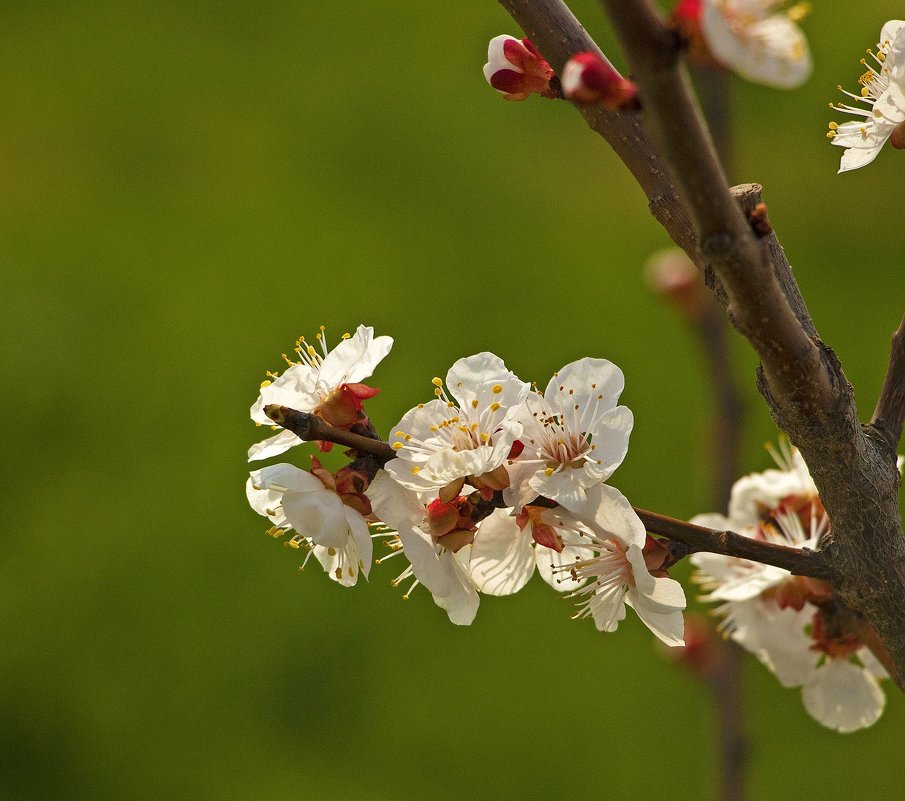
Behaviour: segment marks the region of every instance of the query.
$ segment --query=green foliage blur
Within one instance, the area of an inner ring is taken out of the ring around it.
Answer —
[[[695,678],[660,657],[651,637],[631,614],[615,636],[569,620],[571,607],[537,579],[515,598],[485,598],[473,627],[454,628],[422,589],[407,603],[389,584],[395,563],[373,569],[370,583],[343,590],[271,538],[244,500],[245,449],[263,435],[247,418],[260,382],[297,337],[325,324],[334,336],[365,322],[396,338],[396,348],[373,378],[383,391],[368,407],[382,432],[432,390],[430,382],[460,356],[493,349],[522,377],[544,383],[558,366],[584,355],[610,358],[623,368],[636,421],[629,457],[612,481],[638,505],[683,518],[710,509],[706,439],[711,394],[693,335],[644,287],[641,266],[666,240],[622,165],[567,104],[540,100],[506,104],[480,76],[489,38],[517,28],[496,2],[123,3],[95,0],[42,4],[9,1],[0,12],[0,236],[4,263],[0,309],[4,486],[0,508],[0,799],[546,799],[559,796],[705,799],[713,796],[714,727],[710,696]],[[890,336],[902,312],[904,229],[898,207],[905,157],[889,149],[863,171],[835,176],[840,152],[823,138],[838,83],[854,89],[861,56],[896,8],[873,0],[845,7],[820,3],[805,24],[818,66],[806,87],[787,94],[734,81],[737,181],[758,180],[821,333],[838,353],[868,418],[882,381]],[[892,689],[884,717],[869,731],[840,737],[809,719],[795,690],[784,690],[751,658],[745,670],[751,799],[895,797],[905,705]],[[749,400],[745,470],[769,466],[761,444],[777,435],[753,387],[754,358],[736,336],[737,372]],[[596,3],[583,0],[574,9],[619,65],[625,65]],[[302,448],[287,457],[307,467]]]

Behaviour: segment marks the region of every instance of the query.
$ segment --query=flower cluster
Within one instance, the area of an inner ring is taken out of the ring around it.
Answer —
[[[576,601],[576,618],[591,617],[600,631],[614,631],[630,606],[659,639],[669,645],[682,645],[685,597],[681,586],[666,574],[668,550],[650,536],[625,496],[605,483],[626,457],[633,420],[630,410],[618,404],[625,382],[621,370],[608,360],[586,358],[570,363],[553,376],[543,392],[516,377],[497,355],[485,352],[456,361],[443,379],[433,378],[433,398],[410,409],[392,429],[383,458],[365,450],[348,450],[351,462],[333,474],[313,458],[310,472],[285,463],[252,472],[246,488],[251,507],[270,520],[272,536],[287,536],[287,544],[310,551],[334,580],[349,587],[371,569],[373,538],[382,539],[392,552],[381,561],[402,556],[407,562],[392,583],[410,582],[406,595],[422,584],[454,624],[470,624],[477,613],[480,595],[506,595],[519,591],[537,570],[549,585]],[[392,339],[373,336],[373,329],[362,326],[331,351],[326,348],[324,330],[318,336],[322,351],[297,344],[299,360],[264,384],[251,412],[255,422],[264,423],[269,405],[285,406],[317,416],[333,428],[377,439],[362,404],[378,392],[362,383],[391,348]],[[286,431],[251,449],[250,460],[276,455],[302,440]]]
[[[828,583],[793,575],[780,568],[717,554],[697,553],[690,558],[699,571],[696,579],[708,591],[703,600],[719,603],[717,610],[724,633],[759,659],[785,687],[800,687],[806,711],[823,725],[845,733],[872,725],[882,712],[886,699],[877,682],[887,674],[841,614]],[[690,522],[717,529],[730,529],[749,537],[814,550],[829,530],[829,521],[815,486],[799,453],[785,444],[774,455],[779,467],[744,477],[734,484],[727,517],[719,514],[700,515]]]

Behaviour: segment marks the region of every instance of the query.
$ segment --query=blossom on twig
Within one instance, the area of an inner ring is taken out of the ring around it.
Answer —
[[[855,633],[838,621],[832,588],[824,582],[792,574],[781,568],[713,553],[695,553],[690,560],[699,570],[695,578],[708,592],[701,600],[719,602],[716,612],[722,619],[720,627],[730,638],[752,653],[787,687],[801,687],[805,709],[823,725],[845,733],[874,724],[886,700],[876,681],[886,673]],[[782,442],[780,452],[773,452],[781,468],[748,475],[733,486],[728,518],[718,514],[698,515],[691,522],[719,529],[731,528],[746,536],[814,550],[829,529],[829,521],[801,455]]]
[[[830,106],[861,118],[839,124],[831,121],[828,136],[833,144],[845,148],[840,161],[839,173],[859,168],[873,161],[887,140],[898,149],[905,148],[905,21],[891,20],[882,27],[876,53],[869,51],[873,64],[862,58],[861,63],[868,69],[858,78],[861,89],[858,95],[838,88],[863,107],[839,103]]]
[[[466,478],[475,488],[502,489],[510,483],[503,466],[522,430],[522,425],[513,419],[528,392],[528,384],[519,380],[495,354],[485,352],[459,360],[447,371],[445,391],[442,379],[434,378],[436,399],[409,410],[395,428],[390,441],[398,456],[386,464],[385,469],[400,484],[414,491],[443,491],[440,497],[447,501],[457,495]]]
[[[509,462],[510,486],[503,495],[517,510],[538,496],[553,500],[571,509],[582,502],[587,488],[607,480],[625,458],[634,417],[628,407],[616,405],[625,383],[623,373],[616,365],[605,359],[585,358],[566,365],[552,377],[542,395],[536,391],[529,392],[514,418],[523,428],[519,440],[523,447],[520,454]]]
[[[293,534],[287,542],[291,547],[310,549],[332,579],[344,586],[354,586],[361,571],[367,578],[370,568],[373,548],[367,521],[362,512],[370,512],[369,506],[362,506],[363,498],[355,489],[345,489],[353,497],[348,504],[337,490],[335,479],[314,460],[315,466],[311,473],[286,463],[269,466],[251,473],[246,485],[246,493],[251,507],[274,524],[268,533],[276,537]]]

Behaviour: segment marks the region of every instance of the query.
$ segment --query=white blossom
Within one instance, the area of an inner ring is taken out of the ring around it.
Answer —
[[[888,139],[892,138],[893,145],[900,148],[905,146],[903,126],[905,122],[905,31],[905,21],[891,20],[882,27],[876,54],[868,50],[874,63],[868,63],[864,58],[860,62],[868,69],[859,77],[860,93],[856,94],[838,88],[860,105],[838,104],[830,106],[860,118],[839,124],[831,121],[828,135],[833,145],[845,148],[840,161],[839,173],[859,168],[872,162]]]
[[[569,595],[581,599],[576,618],[592,617],[598,630],[612,633],[626,616],[625,605],[632,607],[645,625],[664,643],[671,646],[683,646],[685,595],[680,583],[665,576],[654,577],[648,568],[643,550],[647,538],[643,524],[634,512],[628,500],[612,487],[600,484],[589,490],[586,508],[574,516],[564,512],[561,519],[563,526],[578,532],[580,537],[572,541],[579,554],[571,564],[565,564],[554,572],[568,574],[573,581],[587,584]]]
[[[788,9],[782,0],[702,0],[701,30],[711,52],[717,60],[749,81],[783,89],[795,88],[808,79],[812,69],[812,63],[806,38],[796,23],[804,15],[805,4],[797,4]]]
[[[484,352],[459,360],[449,370],[446,379],[447,394],[440,379],[434,378],[436,398],[409,411],[394,429],[391,443],[398,456],[386,464],[386,471],[403,486],[415,491],[436,491],[469,477],[472,484],[500,489],[509,483],[502,467],[523,427],[513,419],[528,391],[528,385],[517,378],[496,355]]]
[[[264,412],[265,406],[273,404],[286,406],[299,411],[318,414],[333,426],[347,427],[358,420],[362,399],[373,396],[375,390],[360,383],[371,375],[379,362],[389,353],[393,343],[392,338],[387,336],[374,337],[374,328],[360,325],[353,336],[346,335],[332,350],[328,348],[324,328],[317,335],[320,352],[302,338],[296,344],[297,363],[287,358],[289,366],[281,375],[271,374],[272,379],[262,383],[258,398],[251,408],[251,419],[261,425],[272,425],[271,421]],[[293,433],[285,430],[252,446],[248,453],[249,462],[276,456],[303,441]]]
[[[774,566],[719,554],[697,553],[690,557],[698,572],[694,578],[708,592],[701,600],[720,603],[715,612],[721,617],[720,629],[764,664],[784,687],[801,687],[804,705],[809,714],[822,724],[839,731],[851,731],[871,725],[880,716],[886,699],[876,680],[886,673],[854,634],[829,633],[824,624],[824,604],[832,602],[832,589],[823,582],[798,576]],[[698,515],[690,522],[719,530],[731,529],[747,537],[814,550],[829,529],[829,519],[817,495],[817,490],[800,454],[783,442],[774,457],[780,467],[746,476],[733,486],[728,517],[717,514]]]
[[[607,480],[625,458],[633,422],[632,413],[626,406],[616,406],[624,385],[624,377],[619,367],[604,359],[585,358],[566,365],[549,382],[543,395],[535,391],[529,392],[515,419],[524,427],[520,439],[523,449],[520,455],[508,464],[511,484],[503,496],[518,509],[538,496],[543,496],[571,508],[583,502],[587,488]]]
[[[470,537],[467,532],[452,532],[454,547],[447,547],[439,541],[431,527],[429,517],[430,499],[428,495],[407,489],[394,480],[386,471],[380,471],[367,491],[375,513],[386,525],[396,530],[403,551],[411,566],[411,574],[406,571],[396,581],[412,575],[430,591],[436,604],[446,611],[451,622],[460,625],[470,625],[479,607],[479,591],[495,595],[511,594],[521,589],[530,578],[534,569],[533,555],[526,551],[514,519],[507,510],[496,510],[476,525]]]
[[[370,569],[373,546],[367,522],[361,513],[344,504],[337,493],[329,489],[314,475],[289,464],[281,463],[251,472],[246,485],[246,494],[253,509],[274,523],[270,533],[276,536],[293,532],[288,542],[292,547],[308,547],[332,578],[344,586],[355,585],[360,571],[367,577]]]

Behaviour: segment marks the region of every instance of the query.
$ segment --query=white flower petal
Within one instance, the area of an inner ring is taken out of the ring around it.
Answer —
[[[666,645],[676,647],[684,645],[684,619],[682,611],[685,607],[684,593],[678,582],[668,578],[656,578],[657,587],[653,596],[645,596],[636,587],[627,592],[625,600],[628,605],[632,606],[643,623]]]
[[[353,541],[355,550],[358,556],[357,567],[368,577],[371,566],[373,554],[373,542],[367,522],[361,514],[348,506],[344,505],[344,510],[350,534]]]
[[[424,515],[424,507],[417,495],[413,492],[404,488],[384,470],[379,470],[365,492],[371,503],[374,513],[378,519],[391,528],[396,529],[404,522],[411,525],[420,522]]]
[[[635,544],[642,548],[646,540],[646,532],[643,524],[634,511],[628,499],[613,487],[603,484],[597,484],[587,489],[585,500],[571,508],[565,506],[576,518],[582,522],[596,535],[603,539],[616,538],[626,545]]]
[[[472,578],[478,591],[487,594],[500,596],[515,593],[525,585],[534,573],[535,557],[529,528],[522,532],[508,510],[498,509],[480,523],[472,548],[470,568]]]
[[[731,638],[750,651],[774,674],[783,686],[789,687],[801,685],[811,675],[818,656],[811,648],[812,642],[804,628],[811,623],[816,609],[808,603],[800,612],[792,608],[780,609],[773,603],[759,598],[731,604],[730,616],[732,621]]]
[[[293,447],[304,442],[292,432],[287,430],[282,430],[277,434],[259,442],[250,447],[248,451],[248,461],[257,461],[273,457],[281,454]]]
[[[843,659],[828,659],[825,663],[814,671],[802,688],[802,699],[807,712],[823,725],[843,733],[869,727],[878,719],[885,705],[885,695],[878,685],[876,679],[867,671]]]
[[[597,590],[588,605],[588,610],[592,614],[597,630],[608,632],[617,631],[618,623],[626,617],[625,606],[626,586],[612,586],[605,589]]]
[[[322,399],[317,389],[319,371],[307,364],[296,364],[291,366],[281,375],[267,385],[261,388],[258,398],[251,408],[251,419],[265,425],[271,425],[273,421],[264,414],[264,407],[271,404],[282,405],[304,412],[311,412],[319,405]]]
[[[348,339],[341,341],[327,353],[319,369],[318,384],[334,389],[345,383],[358,383],[371,376],[377,365],[391,350],[394,340],[389,336],[373,337],[374,327],[360,325],[354,335]]]
[[[590,403],[595,403],[599,414],[616,407],[620,395],[624,388],[624,375],[620,368],[606,359],[584,358],[565,365],[549,381],[544,394],[545,401],[558,413],[562,413],[576,403],[583,408]],[[604,396],[598,400],[599,395]]]
[[[801,85],[810,75],[812,67],[807,41],[798,26],[782,13],[770,14],[773,3],[745,3],[738,0],[704,0],[702,16],[702,31],[713,54],[718,60],[748,80],[777,88],[790,89]]]
[[[329,547],[344,548],[351,534],[345,513],[346,508],[336,493],[321,486],[321,491],[297,492],[286,492],[283,498],[283,509],[287,519],[294,529],[317,544]]]

